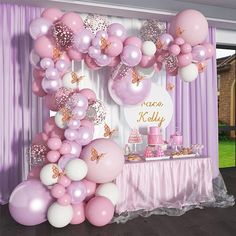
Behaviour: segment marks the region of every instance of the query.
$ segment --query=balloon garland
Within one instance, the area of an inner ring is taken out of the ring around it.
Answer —
[[[110,24],[106,16],[88,15],[84,22],[79,14],[71,12],[63,13],[58,9],[50,8],[43,11],[41,16],[31,22],[29,29],[30,34],[34,40],[34,48],[30,54],[30,62],[34,66],[32,90],[37,97],[45,97],[46,104],[50,110],[56,111],[56,115],[47,119],[42,132],[36,135],[28,152],[29,162],[33,167],[28,176],[28,180],[17,186],[11,195],[9,205],[11,215],[18,222],[24,225],[36,225],[48,220],[51,225],[60,228],[70,224],[80,224],[86,219],[95,226],[103,226],[110,222],[114,214],[114,207],[118,200],[119,193],[116,185],[112,182],[121,171],[124,164],[124,157],[122,149],[110,139],[111,135],[103,135],[108,138],[93,139],[94,126],[104,122],[106,114],[102,101],[98,100],[95,93],[90,89],[80,89],[80,81],[86,78],[81,74],[71,71],[70,66],[72,60],[79,62],[84,60],[88,68],[92,70],[98,70],[104,66],[112,67],[112,75],[108,82],[108,90],[113,100],[120,105],[134,105],[144,100],[152,87],[150,77],[164,67],[169,75],[180,75],[181,79],[186,82],[194,81],[200,73],[204,72],[207,65],[207,60],[213,56],[215,50],[213,46],[206,42],[208,31],[208,24],[205,18],[200,12],[193,10],[186,10],[179,13],[174,17],[167,34],[164,24],[155,20],[148,20],[142,27],[140,32],[141,38],[134,36],[128,36],[125,27],[118,23]],[[111,129],[106,123],[106,131]],[[173,85],[169,90],[174,89]]]

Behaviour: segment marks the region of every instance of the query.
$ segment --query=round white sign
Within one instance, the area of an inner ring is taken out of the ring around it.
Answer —
[[[128,124],[131,128],[139,127],[156,126],[163,128],[167,127],[171,120],[173,113],[173,105],[172,100],[170,96],[166,90],[162,87],[153,84],[149,95],[145,100],[144,102],[135,106],[128,106],[124,108],[124,110],[125,118]]]

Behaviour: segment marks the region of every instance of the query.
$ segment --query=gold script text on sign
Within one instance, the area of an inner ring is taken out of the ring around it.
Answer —
[[[151,112],[145,111],[141,111],[138,113],[138,117],[137,122],[139,123],[141,122],[156,123],[158,124],[158,128],[159,126],[160,128],[165,120],[166,119],[162,116],[160,116],[158,111]],[[145,106],[146,107],[163,107],[164,104],[162,102],[158,101],[146,101],[141,104],[141,107]]]

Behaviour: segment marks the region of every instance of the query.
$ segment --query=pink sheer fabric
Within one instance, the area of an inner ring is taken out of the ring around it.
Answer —
[[[177,159],[135,163],[126,163],[121,174],[116,179],[116,183],[119,189],[120,195],[119,201],[116,207],[116,213],[120,214],[127,211],[135,211],[143,209],[146,211],[150,211],[156,208],[166,207],[167,208],[176,208],[180,209],[185,206],[197,205],[203,202],[211,202],[216,201],[213,194],[212,175],[212,170],[211,159],[206,157],[202,157],[200,158]]]

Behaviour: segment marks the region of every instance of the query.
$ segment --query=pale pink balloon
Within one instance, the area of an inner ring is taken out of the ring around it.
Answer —
[[[47,107],[48,108],[53,111],[58,111],[59,109],[56,103],[55,96],[55,94],[47,94],[45,97],[45,104]]]
[[[74,141],[72,141],[70,142],[71,148],[71,152],[69,153],[75,156],[79,157],[82,149],[82,146]]]
[[[109,46],[105,49],[105,53],[109,56],[111,57],[115,57],[119,55],[122,52],[123,48],[123,44],[121,40],[115,36],[109,36],[108,38]]]
[[[129,38],[128,36],[124,42],[124,46],[129,45],[133,45],[141,49],[142,45],[142,40],[139,38],[134,36],[130,36]]]
[[[52,163],[54,163],[58,161],[60,157],[60,153],[58,151],[52,150],[48,152],[47,155],[47,160]]]
[[[139,66],[143,68],[148,68],[154,65],[155,61],[155,56],[152,56],[142,55],[141,62],[140,60]]]
[[[51,21],[52,22],[54,22],[58,20],[62,17],[63,13],[63,12],[56,8],[48,8],[44,10],[41,15],[42,17]]]
[[[37,134],[36,135],[33,139],[32,142],[32,144],[41,144],[46,145],[48,140],[48,135],[46,133],[42,132],[41,132]]]
[[[97,183],[105,183],[114,180],[121,171],[123,167],[124,163],[124,157],[123,150],[113,141],[109,139],[108,139],[100,138],[102,139],[97,139],[92,141],[91,143],[84,147],[81,153],[80,158],[82,158],[86,163],[88,167],[88,170],[86,178],[88,180]],[[103,154],[99,161],[94,160],[91,160],[91,151],[93,147],[98,153],[98,155]]]
[[[62,197],[58,198],[57,201],[60,205],[65,206],[70,204],[71,202],[71,196],[70,198],[69,194],[65,193]]]
[[[43,90],[42,85],[42,78],[38,77],[39,78],[35,78],[32,83],[32,91],[35,95],[39,97],[43,97],[47,95],[47,93]]]
[[[181,52],[182,54],[191,53],[192,51],[192,46],[188,43],[184,43],[181,47]]]
[[[60,150],[59,148],[59,152],[63,155],[68,154],[70,153],[72,148],[71,149],[71,145],[67,142],[63,141]]]
[[[206,58],[208,59],[212,57],[215,53],[215,49],[213,45],[209,43],[204,43],[203,46],[205,47],[206,51]]]
[[[127,33],[125,28],[122,24],[118,23],[113,23],[109,25],[107,29],[107,32],[109,36],[115,36],[121,39],[122,41],[122,42],[126,39],[126,35]]]
[[[60,184],[64,186],[64,187],[68,187],[71,183],[71,181],[67,176],[63,175],[59,177],[58,182]]]
[[[66,190],[64,186],[60,184],[55,184],[51,189],[51,195],[55,198],[60,198],[65,194]]]
[[[101,67],[97,65],[95,61],[92,59],[94,58],[92,58],[88,55],[86,55],[85,58],[85,62],[88,68],[94,70],[99,70]]]
[[[111,61],[108,65],[109,67],[113,67],[117,66],[120,62],[120,58],[118,55],[117,57],[113,57],[112,56]]]
[[[191,63],[193,59],[192,54],[190,53],[186,54],[181,54],[177,56],[178,60],[178,63],[179,67],[183,67],[188,65],[191,64]]]
[[[64,129],[60,129],[55,123],[55,119],[53,115],[52,117],[50,117],[45,121],[44,126],[44,131],[48,136],[53,137],[58,137],[63,140],[64,138]]]
[[[180,46],[184,44],[185,42],[183,38],[179,37],[177,37],[176,39],[175,37],[174,43]]]
[[[82,53],[75,49],[75,48],[72,47],[67,50],[68,55],[71,60],[74,60],[79,62],[83,60],[85,56],[86,55]]]
[[[87,196],[85,200],[87,201],[93,197],[94,197],[97,185],[97,184],[93,182],[86,179],[84,179],[81,181],[85,184],[87,191]]]
[[[85,205],[82,201],[81,203],[75,204],[72,205],[73,211],[73,217],[70,223],[71,224],[75,225],[83,223],[85,220]]]
[[[42,58],[53,58],[53,50],[55,47],[54,43],[46,36],[41,36],[35,40],[34,43],[34,49],[37,54]]]
[[[61,147],[62,143],[61,139],[56,137],[51,137],[53,138],[49,138],[47,142],[48,147],[52,150],[59,150]]]
[[[67,12],[69,13],[65,13],[61,19],[62,22],[67,26],[75,33],[77,33],[84,29],[84,24],[82,19],[79,14],[72,12]]]
[[[114,207],[111,201],[105,197],[97,196],[93,198],[87,203],[87,204],[85,208],[85,215],[87,219],[92,225],[101,227],[109,223],[111,220],[114,214]]]
[[[202,13],[196,10],[188,9],[180,12],[176,15],[175,20],[175,35],[173,35],[177,37],[181,37],[186,41],[184,42],[189,43],[193,46],[197,45],[204,42],[207,37],[208,33],[208,23],[206,19]]]
[[[175,44],[173,44],[169,47],[169,51],[171,54],[176,56],[179,55],[180,51],[180,49],[179,45]]]
[[[93,134],[94,132],[94,125],[91,121],[84,119],[82,120],[81,121],[81,127],[88,127],[92,132]]]
[[[96,94],[93,90],[86,88],[81,90],[78,92],[87,98],[89,102],[95,101],[96,99]]]
[[[32,179],[38,179],[39,181],[40,177],[40,173],[42,168],[41,166],[34,166],[30,171],[28,174],[27,179],[27,180]]]

